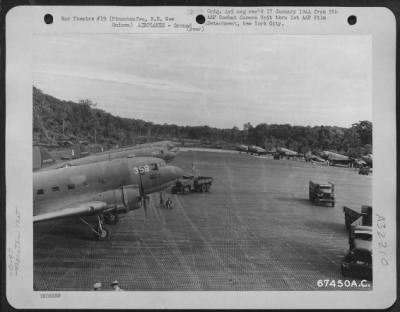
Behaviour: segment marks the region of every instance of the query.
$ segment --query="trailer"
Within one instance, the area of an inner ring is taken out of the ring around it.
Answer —
[[[371,242],[372,240],[372,226],[371,226],[354,225],[349,232],[349,239],[348,237],[349,242],[349,246],[350,250],[355,248],[357,244],[357,242]]]
[[[327,203],[331,204],[331,208],[335,206],[334,188],[334,184],[329,182],[325,184],[313,182],[314,181],[310,181],[309,184],[309,199],[311,202],[320,204],[321,203]]]
[[[192,176],[183,176],[182,178],[178,180],[174,186],[172,187],[171,191],[174,195],[176,193],[180,193],[187,194],[193,192],[209,192],[210,189],[213,181],[213,177],[197,176],[198,177]]]

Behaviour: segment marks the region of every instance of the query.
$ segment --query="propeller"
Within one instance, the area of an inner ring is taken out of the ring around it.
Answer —
[[[142,175],[139,170],[139,179],[140,183],[139,192],[140,196],[144,209],[146,218],[148,217],[147,212],[147,204],[146,197],[144,191],[143,183],[142,179]]]

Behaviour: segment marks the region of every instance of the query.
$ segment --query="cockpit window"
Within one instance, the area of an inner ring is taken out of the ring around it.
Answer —
[[[159,167],[157,163],[153,163],[155,164],[151,164],[151,170],[158,170]]]

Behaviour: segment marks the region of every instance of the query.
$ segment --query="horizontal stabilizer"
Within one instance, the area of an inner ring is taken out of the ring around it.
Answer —
[[[83,203],[75,206],[66,208],[61,210],[37,215],[33,217],[33,223],[39,222],[70,217],[84,216],[96,214],[106,209],[108,205],[104,202],[98,201],[91,202]]]

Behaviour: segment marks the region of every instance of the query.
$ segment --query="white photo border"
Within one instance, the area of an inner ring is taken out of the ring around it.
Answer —
[[[193,308],[219,308],[232,309],[243,308],[274,309],[309,308],[320,309],[326,308],[335,309],[380,309],[389,307],[396,301],[396,163],[396,19],[388,8],[334,7],[339,13],[326,23],[309,23],[293,22],[282,28],[260,28],[256,30],[206,27],[205,31],[196,35],[202,36],[216,32],[221,33],[240,32],[249,34],[255,32],[271,35],[363,35],[371,37],[372,69],[373,134],[374,150],[373,209],[374,234],[373,289],[369,291],[336,290],[310,291],[153,291],[127,292],[59,292],[59,297],[49,299],[42,295],[52,292],[33,291],[32,162],[32,55],[34,34],[59,33],[127,33],[135,31],[131,29],[113,29],[107,24],[69,24],[65,26],[56,23],[50,28],[42,22],[44,14],[49,13],[56,17],[63,15],[111,15],[127,15],[129,11],[134,15],[173,15],[183,23],[193,21],[196,15],[214,7],[113,7],[59,6],[20,6],[11,9],[6,16],[6,211],[6,294],[8,302],[15,308],[56,308],[65,309],[88,308],[94,309],[119,308],[168,308],[172,309]],[[346,20],[349,15],[357,15],[358,27],[349,27]],[[141,29],[142,33],[169,33],[172,31]],[[378,221],[384,218],[385,228],[378,228]],[[377,231],[384,231],[385,239],[379,239]],[[383,250],[382,244],[388,245]]]

